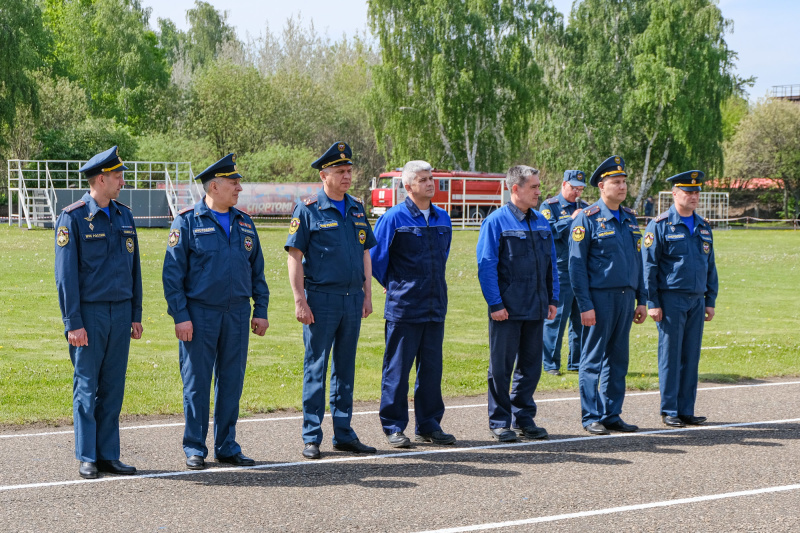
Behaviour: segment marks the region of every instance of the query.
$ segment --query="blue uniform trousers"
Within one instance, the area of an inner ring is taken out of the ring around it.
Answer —
[[[250,304],[248,300],[226,311],[211,309],[190,303],[187,307],[193,326],[193,336],[190,342],[180,342],[180,370],[183,383],[183,400],[185,420],[183,448],[187,457],[194,455],[207,457],[206,437],[208,432],[212,373],[214,378],[214,452],[216,457],[229,457],[242,451],[235,439],[237,423],[246,365],[250,328]]]
[[[627,373],[629,360],[629,336],[635,309],[635,291],[631,289],[613,289],[605,290],[591,289],[591,296],[596,316],[596,325],[584,329],[584,335],[579,373],[579,384],[582,412],[582,422],[584,427],[594,422],[613,423],[620,420],[625,391],[625,378]]]
[[[81,316],[88,339],[88,346],[76,347],[69,345],[70,358],[74,367],[73,390],[73,416],[76,460],[93,463],[99,460],[117,460],[120,456],[119,419],[123,399],[132,321],[131,300],[119,302],[81,303]]]
[[[489,318],[490,360],[488,375],[488,409],[490,428],[525,427],[532,425],[537,409],[533,396],[542,373],[542,344],[544,320],[513,320],[495,321]],[[510,383],[513,369],[513,384]]]
[[[556,315],[554,320],[545,320],[543,344],[543,364],[544,370],[559,370],[561,366],[561,347],[563,335],[568,323],[569,327],[568,335],[569,353],[567,364],[567,369],[577,371],[579,368],[582,325],[580,319],[580,311],[569,281],[568,272],[559,272],[559,282],[560,292]]]
[[[662,290],[659,294],[663,318],[657,325],[659,334],[658,353],[659,378],[661,397],[661,414],[672,416],[693,416],[696,396],[701,345],[705,316],[705,299],[703,295],[695,296]]]
[[[308,304],[314,316],[314,323],[302,326],[305,349],[303,392],[303,439],[305,443],[321,444],[322,434],[321,424],[325,413],[325,381],[328,369],[328,361],[331,354],[331,371],[329,400],[334,432],[333,444],[344,444],[358,438],[351,426],[356,351],[360,329],[364,296],[362,290],[346,296],[307,290],[306,295]]]
[[[414,392],[414,406],[416,425],[415,432],[427,434],[441,429],[440,424],[445,408],[441,393],[444,323],[431,321],[419,323],[386,321],[385,328],[386,348],[383,363],[382,389],[379,415],[385,434],[405,431],[408,424],[408,383],[411,366],[416,360],[416,380]]]

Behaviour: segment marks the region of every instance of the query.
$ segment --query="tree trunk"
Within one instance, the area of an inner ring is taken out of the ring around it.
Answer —
[[[638,195],[634,204],[634,208],[638,210],[640,209],[645,196],[656,180],[663,169],[668,159],[671,142],[671,136],[667,138],[664,151],[660,160],[653,173],[648,178],[647,173],[649,165],[650,154],[652,143],[655,139],[655,135],[654,135],[648,148],[645,163],[645,169],[643,172],[642,181]]]

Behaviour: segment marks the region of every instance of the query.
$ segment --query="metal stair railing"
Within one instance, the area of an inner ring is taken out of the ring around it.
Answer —
[[[175,185],[172,180],[168,171],[166,169],[164,173],[165,177],[165,191],[166,197],[170,211],[170,213],[174,220],[177,215],[178,211],[177,202],[177,191]]]

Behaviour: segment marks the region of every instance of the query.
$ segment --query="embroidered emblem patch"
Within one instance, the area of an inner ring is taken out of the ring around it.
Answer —
[[[290,235],[296,233],[299,227],[300,223],[299,218],[293,218],[290,223],[289,233]]]
[[[704,253],[709,254],[711,250],[711,244],[707,242],[703,242],[703,249]]]
[[[246,236],[244,239],[244,248],[249,252],[252,250],[253,246],[253,240],[250,236]]]
[[[653,244],[654,240],[654,234],[651,232],[647,232],[644,239],[644,244],[645,248],[648,248]]]
[[[582,226],[576,226],[572,231],[572,237],[575,242],[579,242],[583,240],[585,235],[585,228]]]
[[[639,238],[637,241],[637,252],[641,252],[642,242],[642,238]]]
[[[132,238],[127,238],[126,241],[126,248],[129,253],[133,253],[134,251],[134,243]]]
[[[169,247],[173,247],[177,245],[180,239],[180,231],[179,229],[175,229],[170,231],[168,242]]]
[[[546,209],[541,212],[546,220],[550,220],[552,215],[549,209]]]
[[[60,226],[57,231],[57,238],[56,243],[57,241],[58,246],[63,247],[69,242],[69,232],[68,228],[64,226]]]
[[[345,150],[345,143],[339,143],[337,147],[340,152],[344,152]]]
[[[359,230],[358,236],[360,244],[364,244],[366,240],[366,231],[364,230]]]

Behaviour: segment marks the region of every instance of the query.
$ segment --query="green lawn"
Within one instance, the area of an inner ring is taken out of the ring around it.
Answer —
[[[700,369],[702,380],[732,382],[740,379],[800,374],[800,315],[797,292],[800,282],[800,231],[721,231],[716,233],[716,251],[721,283],[716,319],[707,325]],[[2,225],[0,235],[0,423],[59,422],[70,420],[72,372],[58,307],[53,274],[53,233],[41,230],[28,231]],[[266,277],[271,290],[270,327],[265,338],[252,336],[242,403],[243,415],[300,406],[303,350],[301,326],[294,318],[294,308],[286,272],[285,229],[260,229],[266,260]],[[182,412],[181,387],[173,325],[162,294],[161,267],[168,235],[168,229],[141,229],[140,236],[144,277],[144,337],[132,343],[124,407],[124,414],[173,414]],[[488,351],[486,307],[479,289],[474,253],[477,231],[455,232],[448,272],[450,302],[445,339],[444,393],[448,396],[485,394]],[[378,399],[383,348],[382,288],[373,285],[375,314],[363,322],[357,365],[355,393],[357,401]],[[635,389],[657,389],[656,328],[650,319],[643,325],[634,325],[631,334],[631,359],[628,386]],[[544,375],[538,389],[577,389],[577,374],[571,373],[558,377]]]

